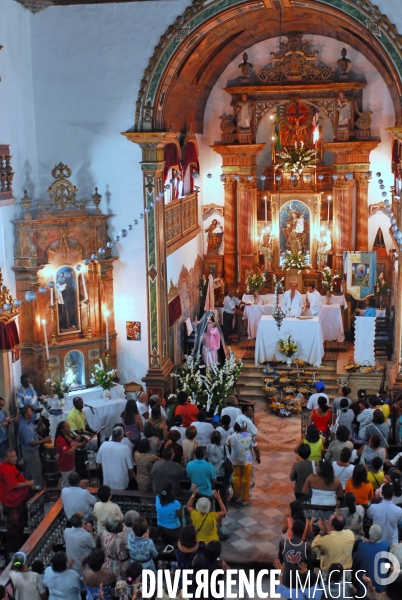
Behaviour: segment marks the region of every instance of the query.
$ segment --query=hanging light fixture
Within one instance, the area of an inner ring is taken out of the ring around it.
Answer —
[[[281,288],[283,292],[282,284],[278,281],[275,286],[275,290],[276,304],[275,308],[272,314],[273,318],[277,325],[279,331],[280,329],[283,321],[286,315],[285,314],[282,310],[279,304],[279,297],[278,293]]]

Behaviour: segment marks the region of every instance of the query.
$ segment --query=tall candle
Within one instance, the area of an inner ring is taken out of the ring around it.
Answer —
[[[46,355],[46,359],[49,360],[49,351],[47,335],[46,321],[44,318],[42,321],[44,336],[45,345]]]
[[[264,196],[265,206],[265,226],[267,223],[267,196]]]
[[[327,220],[329,223],[330,211],[330,206],[331,196],[328,196],[328,205]]]
[[[53,306],[54,306],[54,291],[52,286],[50,289],[50,305]],[[54,283],[54,278],[52,274],[51,279],[52,283]]]
[[[109,334],[108,321],[109,311],[107,310],[106,309],[104,313],[105,315],[105,321],[106,339],[106,350],[109,350]]]
[[[82,282],[83,286],[84,296],[85,301],[89,300],[88,299],[88,296],[87,291],[85,277],[83,270],[81,273],[82,277]]]

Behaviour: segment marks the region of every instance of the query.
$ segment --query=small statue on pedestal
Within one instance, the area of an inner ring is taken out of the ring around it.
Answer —
[[[248,100],[247,94],[243,94],[240,101],[237,104],[236,111],[237,109],[237,126],[239,130],[251,130],[252,110],[251,104]]]
[[[337,99],[338,122],[337,127],[341,129],[350,129],[351,113],[351,105],[350,100],[346,97],[345,93],[341,91]]]
[[[253,65],[252,64],[248,62],[248,56],[247,52],[244,52],[243,57],[243,63],[239,64],[238,67],[242,75],[241,82],[244,83],[249,83],[250,76]]]
[[[337,62],[337,68],[339,71],[341,76],[345,76],[350,69],[351,67],[351,60],[345,55],[347,55],[347,51],[344,47],[341,51],[341,57]]]

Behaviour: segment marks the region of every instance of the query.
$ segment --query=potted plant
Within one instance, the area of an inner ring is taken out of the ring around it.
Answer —
[[[285,355],[287,358],[286,362],[290,366],[292,362],[292,357],[298,352],[298,348],[296,343],[290,335],[286,337],[278,340],[277,344],[277,348],[280,353]]]
[[[103,390],[103,394],[105,399],[109,399],[113,396],[109,393],[114,384],[114,378],[116,377],[117,371],[116,369],[106,370],[101,359],[100,358],[99,364],[95,365],[94,370],[91,374],[90,380],[93,385],[100,386]]]

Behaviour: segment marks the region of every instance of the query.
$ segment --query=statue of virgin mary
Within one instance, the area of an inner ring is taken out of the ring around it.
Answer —
[[[196,327],[196,337],[194,347],[194,358],[199,357],[201,353],[205,363],[210,366],[212,365],[210,364],[218,362],[222,366],[226,359],[226,351],[224,339],[222,331],[217,319],[213,311],[206,311]]]

